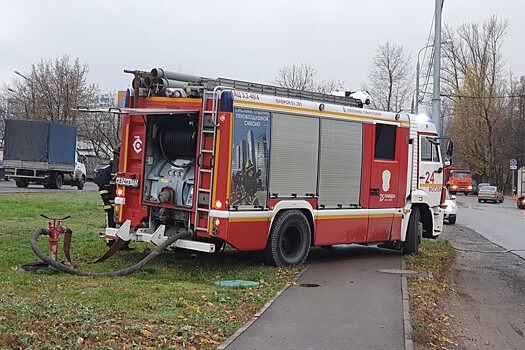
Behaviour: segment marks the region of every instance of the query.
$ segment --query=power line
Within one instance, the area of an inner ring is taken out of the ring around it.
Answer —
[[[434,51],[432,51],[430,56],[431,60],[430,64],[427,66],[427,70],[425,75],[422,91],[426,92],[426,90],[428,86],[431,73],[432,57],[433,57],[432,52]],[[425,46],[431,47],[430,43],[431,41],[433,27],[436,16],[435,9],[434,10],[434,11],[430,27],[429,32],[427,39],[427,45]],[[425,62],[426,56],[426,51],[428,50],[425,50],[425,54],[423,56],[422,62]]]
[[[514,98],[525,97],[525,94],[510,95],[490,96],[470,96],[464,95],[446,94],[442,94],[439,96],[450,98],[459,98],[480,99],[495,99]]]

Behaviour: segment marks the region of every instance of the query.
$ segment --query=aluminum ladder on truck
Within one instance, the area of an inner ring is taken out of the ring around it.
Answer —
[[[194,230],[208,232],[209,228],[209,212],[212,206],[212,196],[214,159],[216,143],[217,126],[217,117],[219,105],[219,99],[222,86],[216,86],[212,91],[204,89],[202,110],[203,116],[200,128],[201,132],[198,148],[198,169],[195,187],[197,196],[194,220]],[[208,110],[208,103],[211,98],[212,102],[212,108]]]

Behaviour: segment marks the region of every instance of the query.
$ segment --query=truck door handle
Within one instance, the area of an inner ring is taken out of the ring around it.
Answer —
[[[439,169],[434,171],[434,173],[442,173],[443,168],[441,166]]]
[[[370,191],[370,195],[373,196],[379,196],[380,193],[379,188],[371,188]]]

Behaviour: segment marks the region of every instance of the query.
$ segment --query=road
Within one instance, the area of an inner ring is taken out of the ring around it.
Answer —
[[[441,302],[442,313],[448,317],[450,322],[450,343],[442,348],[473,350],[488,349],[525,349],[525,304],[523,300],[525,288],[525,244],[522,239],[525,211],[517,208],[513,200],[506,198],[503,204],[477,203],[477,196],[467,196],[459,195],[456,201],[458,205],[458,215],[456,225],[447,225],[441,238],[448,240],[456,250],[457,255],[449,276],[450,294]]]
[[[16,187],[15,181],[8,181],[0,180],[0,193],[38,193],[43,192],[47,193],[51,192],[72,191],[78,191],[77,187],[75,186],[64,185],[60,190],[54,189],[44,189],[42,185],[31,184],[26,188],[20,188]],[[91,182],[87,182],[84,187],[84,191],[97,190],[98,186]]]
[[[507,197],[503,203],[477,203],[477,196],[468,196],[458,195],[456,201],[458,205],[458,209],[457,224],[465,226],[481,235],[490,241],[500,246],[505,249],[510,250],[525,260],[525,241],[523,238],[525,223],[525,210],[518,209],[515,202]]]

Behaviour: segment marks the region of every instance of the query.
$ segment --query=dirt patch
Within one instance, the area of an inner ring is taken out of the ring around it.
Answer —
[[[525,261],[513,254],[492,243],[473,231],[460,225],[447,227],[441,239],[447,239],[457,251],[456,260],[449,279],[452,284],[452,293],[440,304],[444,314],[450,315],[450,329],[455,343],[445,348],[454,349],[525,349]]]

